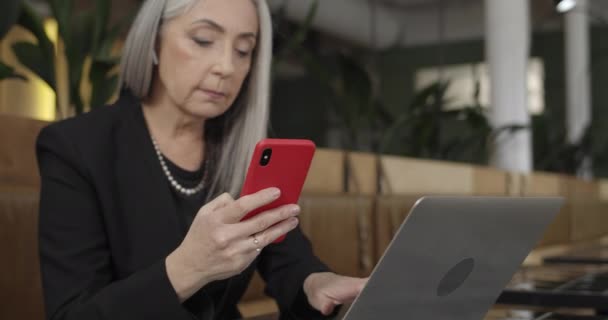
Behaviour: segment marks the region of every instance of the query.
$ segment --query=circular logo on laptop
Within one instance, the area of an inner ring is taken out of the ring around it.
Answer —
[[[441,280],[437,289],[437,296],[442,297],[449,295],[459,288],[470,275],[474,268],[475,264],[475,260],[471,258],[467,258],[457,264],[449,270],[446,274]]]

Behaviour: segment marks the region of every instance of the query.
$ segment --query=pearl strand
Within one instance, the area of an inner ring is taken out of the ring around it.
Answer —
[[[205,180],[205,174],[198,185],[193,188],[187,188],[178,183],[169,170],[167,165],[161,152],[155,140],[152,137],[152,142],[156,153],[163,171],[165,175],[169,181],[172,187],[179,192],[187,196],[190,196],[200,192],[203,188]]]

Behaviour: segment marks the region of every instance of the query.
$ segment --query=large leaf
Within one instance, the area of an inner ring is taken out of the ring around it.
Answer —
[[[115,60],[111,59],[107,59],[105,60],[97,60],[92,63],[89,78],[92,86],[91,101],[91,107],[97,107],[106,104],[116,91],[118,87],[118,74],[112,74],[116,65]]]
[[[400,129],[407,127],[409,123],[411,123],[414,119],[414,115],[409,113],[403,113],[398,116],[390,127],[384,131],[380,147],[379,152],[384,153],[388,152],[390,147],[395,143],[394,139],[395,140],[399,134]]]
[[[439,103],[443,105],[446,101],[445,98],[445,94],[449,86],[449,82],[443,81],[438,81],[424,88],[417,93],[410,104],[406,108],[413,109],[427,108],[431,105]]]
[[[2,0],[0,3],[0,12],[2,12],[2,19],[0,19],[0,38],[1,40],[4,36],[16,22],[18,18],[21,7],[21,0]]]
[[[19,44],[14,44],[13,49],[21,63],[35,73],[47,83],[54,90],[56,89],[55,82],[55,47],[48,37],[44,29],[43,20],[27,2],[23,2],[22,9],[17,23],[33,34],[37,41],[37,44],[22,44],[26,42]]]
[[[18,24],[33,34],[42,50],[43,51],[50,56],[50,55],[54,55],[54,46],[51,41],[48,37],[44,28],[44,21],[42,17],[36,13],[33,7],[26,2],[23,3],[23,4],[21,13],[18,20]]]
[[[108,102],[117,91],[119,84],[119,77],[114,71],[120,62],[120,58],[111,56],[113,47],[121,33],[132,21],[137,11],[133,11],[125,16],[121,21],[107,30],[108,16],[99,17],[96,21],[95,30],[99,37],[94,41],[92,52],[93,61],[89,75],[89,79],[91,84],[92,89],[90,103],[92,108],[104,105]],[[110,2],[106,0],[97,0],[97,5],[101,11],[106,12],[109,16],[110,10]]]
[[[73,10],[74,5],[73,0],[48,0],[53,14],[56,20],[58,25],[59,33],[64,40],[71,38],[71,30],[70,21],[72,16]]]
[[[74,0],[49,0],[52,12],[57,21],[60,36],[63,41],[66,59],[68,64],[68,80],[70,104],[73,105],[77,114],[84,111],[83,99],[80,95],[80,88],[84,66],[87,54],[86,49],[91,43],[90,39],[93,34],[92,27],[86,27],[93,25],[90,21],[85,24],[83,16],[89,15],[92,10],[90,10],[85,13],[74,14]]]
[[[120,63],[120,57],[106,56],[97,56],[93,58],[95,63],[101,63],[109,67],[111,67],[110,69],[116,66]]]
[[[370,77],[365,69],[358,63],[351,58],[341,54],[339,60],[342,77],[343,87],[344,91],[343,94],[350,98],[350,104],[349,108],[357,115],[365,116],[370,112],[372,93],[372,83]]]
[[[92,44],[90,40],[91,34],[93,33],[95,20],[95,13],[92,9],[75,15],[70,22],[70,38],[64,38],[64,40],[66,51],[66,56],[70,65],[70,77],[75,80],[79,80],[79,78],[82,73],[84,64],[87,57],[92,52]]]
[[[92,84],[91,107],[95,108],[107,104],[112,97],[116,92],[118,88],[119,77],[115,74],[107,78],[102,79],[93,83]]]
[[[318,82],[326,87],[330,87],[332,82],[335,77],[329,70],[328,66],[318,57],[312,54],[305,50],[303,50],[298,53],[300,59],[310,74],[316,78]]]
[[[91,55],[92,43],[90,37],[94,30],[95,14],[94,10],[89,10],[75,15],[70,22],[70,38],[65,38],[64,42],[66,50],[66,56],[68,61],[69,71],[70,98],[78,114],[84,112],[84,104],[83,99],[80,94],[81,83],[87,57]]]
[[[122,20],[107,30],[103,32],[103,36],[99,40],[99,42],[94,44],[93,53],[94,58],[109,56],[112,54],[112,50],[114,45],[119,38],[123,30],[130,26],[137,12],[138,11],[134,10],[126,15]]]
[[[287,42],[278,56],[282,57],[300,48],[306,39],[314,18],[316,15],[318,8],[318,0],[314,0],[310,8],[304,21],[300,24],[298,29],[293,36],[291,36]]]
[[[7,65],[0,61],[0,80],[7,79],[18,79],[23,81],[27,81],[26,77],[20,74],[16,73],[16,72],[13,67]]]
[[[15,54],[20,63],[29,69],[37,75],[44,81],[54,90],[55,88],[55,83],[54,66],[53,61],[49,61],[43,52],[40,47],[30,42],[16,42],[12,47]]]
[[[98,52],[103,43],[103,39],[105,38],[110,14],[111,5],[110,1],[106,0],[95,0],[95,13],[93,21],[93,31],[91,40],[92,52]]]

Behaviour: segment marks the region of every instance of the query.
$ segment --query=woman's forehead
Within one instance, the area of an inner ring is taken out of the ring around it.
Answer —
[[[187,24],[194,24],[203,21],[211,21],[217,24],[229,32],[242,33],[257,33],[259,27],[257,7],[256,1],[248,0],[197,0],[193,5],[182,17]]]

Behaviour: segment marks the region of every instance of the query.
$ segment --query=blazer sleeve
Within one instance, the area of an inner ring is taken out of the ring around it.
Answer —
[[[39,219],[39,243],[41,271],[47,319],[59,320],[110,319],[192,319],[191,315],[182,306],[167,276],[164,259],[146,267],[124,279],[117,280],[113,274],[111,250],[104,226],[99,199],[97,198],[94,185],[79,156],[77,149],[63,134],[60,126],[52,125],[43,130],[37,140],[37,154],[41,180]]]
[[[258,266],[258,271],[266,283],[265,293],[276,300],[279,307],[282,319],[324,319],[323,315],[310,305],[303,290],[303,283],[308,276],[313,273],[330,271],[328,267],[319,260],[314,254],[310,243],[298,227],[287,234],[285,240],[278,244],[271,244],[262,251]]]

